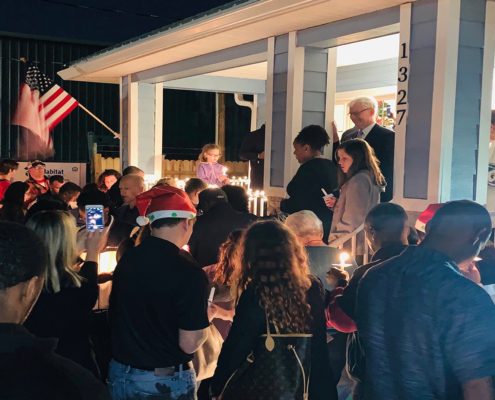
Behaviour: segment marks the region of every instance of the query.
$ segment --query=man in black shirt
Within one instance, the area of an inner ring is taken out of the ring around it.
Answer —
[[[30,399],[74,399],[101,400],[109,398],[105,388],[89,371],[68,359],[54,353],[57,343],[56,339],[38,338],[31,334],[22,326],[37,300],[43,286],[43,277],[46,268],[44,246],[33,231],[23,226],[8,222],[0,222],[0,397],[5,400]]]
[[[138,246],[129,250],[120,261],[115,270],[109,309],[113,359],[110,364],[109,379],[113,400],[135,398],[138,393],[146,393],[156,399],[195,399],[196,380],[191,361],[194,353],[206,339],[206,329],[209,325],[207,310],[207,277],[188,253],[180,249],[189,241],[197,211],[184,191],[170,186],[159,186],[137,196],[136,205],[140,213],[139,224],[151,223],[151,235]]]

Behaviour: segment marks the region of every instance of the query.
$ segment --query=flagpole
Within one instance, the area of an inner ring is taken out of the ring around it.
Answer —
[[[111,129],[111,128],[100,119],[94,114],[84,106],[82,104],[78,103],[78,106],[83,110],[89,115],[92,117],[104,127],[113,134],[115,138],[120,139],[120,134]]]

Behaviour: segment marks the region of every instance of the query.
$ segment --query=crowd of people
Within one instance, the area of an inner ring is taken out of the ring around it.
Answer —
[[[27,181],[11,182],[18,163],[10,159],[0,163],[0,399],[137,399],[204,400],[299,399],[303,400],[454,399],[477,400],[494,399],[495,351],[495,307],[488,290],[495,284],[495,257],[490,216],[485,208],[468,200],[432,205],[419,216],[415,230],[402,206],[387,201],[393,172],[393,135],[376,124],[376,104],[363,97],[351,103],[350,115],[356,126],[334,145],[335,161],[324,158],[322,149],[332,141],[324,128],[314,125],[304,127],[294,140],[294,155],[300,165],[280,205],[281,213],[261,218],[248,212],[248,195],[243,187],[231,185],[225,169],[219,162],[221,148],[208,143],[200,153],[197,175],[179,189],[175,179],[166,176],[146,191],[143,171],[135,166],[103,172],[94,183],[80,187],[56,175],[46,178],[43,161],[35,160],[26,166]],[[341,251],[331,244],[362,226],[372,260],[363,265],[359,245],[346,269],[337,263]],[[92,230],[86,221],[90,207],[102,209],[102,228]],[[243,156],[264,160],[263,147],[249,151],[246,145]],[[116,267],[109,270],[104,253],[115,252]]]

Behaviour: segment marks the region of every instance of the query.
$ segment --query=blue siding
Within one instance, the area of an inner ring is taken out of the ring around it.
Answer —
[[[285,149],[287,86],[288,58],[288,35],[284,35],[275,38],[274,76],[273,77],[273,95],[272,126],[271,149],[270,184],[273,187],[284,187]]]
[[[436,36],[437,0],[422,0],[424,1],[412,3],[410,54],[410,72],[408,88],[408,97],[409,105],[406,140],[406,145],[404,171],[404,191],[403,196],[406,198],[427,199],[428,189],[428,180],[430,135],[437,134],[431,131],[432,104],[433,92]]]
[[[325,126],[326,92],[328,61],[328,52],[324,50],[307,47],[305,49],[304,70],[302,120],[302,127],[313,124]]]
[[[484,28],[486,2],[482,0],[461,0],[461,15],[459,41],[456,100],[454,119],[454,140],[452,162],[452,181],[450,197],[452,200],[461,199],[474,199],[476,191],[476,173],[478,150],[479,124],[482,74],[483,65]]]

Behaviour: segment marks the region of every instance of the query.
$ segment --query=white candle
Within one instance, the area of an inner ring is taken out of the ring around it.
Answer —
[[[257,213],[258,207],[257,208],[259,196],[258,193],[255,193],[254,199],[254,203],[253,214],[258,215]]]
[[[263,197],[261,197],[260,212],[260,216],[263,217],[264,215],[264,206],[265,198]]]

